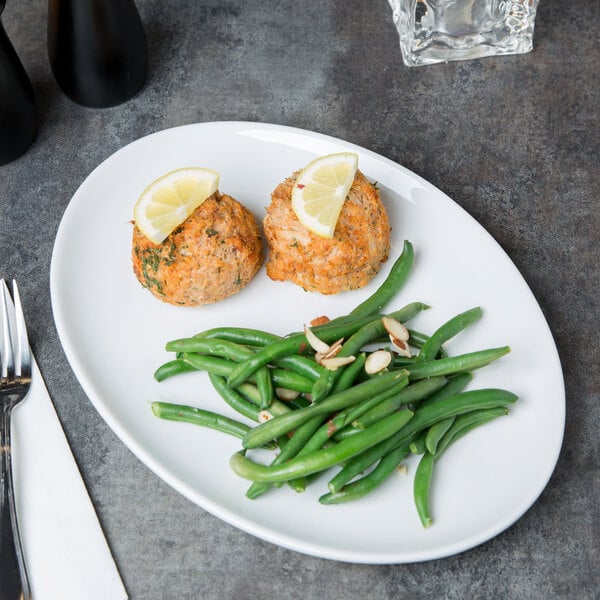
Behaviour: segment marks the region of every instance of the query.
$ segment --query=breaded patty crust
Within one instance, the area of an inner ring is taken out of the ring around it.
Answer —
[[[262,264],[262,246],[259,228],[254,216],[246,207],[230,196],[216,192],[206,200],[160,244],[155,244],[147,238],[134,226],[132,244],[133,270],[140,283],[161,301],[182,306],[194,306],[215,302],[237,293],[251,280]]]
[[[340,214],[333,238],[329,239],[313,234],[298,220],[291,206],[291,194],[298,172],[287,178],[273,191],[264,222],[264,231],[269,250],[269,257],[265,269],[272,280],[291,281],[308,291],[315,291],[325,294],[334,294],[363,287],[377,274],[381,263],[388,258],[390,245],[390,227],[388,217],[377,188],[358,170]]]

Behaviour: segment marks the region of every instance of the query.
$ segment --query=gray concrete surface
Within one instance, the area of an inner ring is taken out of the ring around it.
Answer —
[[[43,0],[9,1],[2,20],[34,84],[39,106],[40,133],[26,156],[0,169],[0,276],[20,278],[34,349],[131,598],[136,599],[207,598],[381,598],[600,599],[600,475],[598,446],[600,425],[599,246],[600,237],[598,105],[600,3],[595,0],[568,2],[541,0],[533,54],[409,69],[402,62],[387,0],[335,2],[322,0],[245,2],[238,0],[137,0],[150,40],[150,71],[146,85],[136,97],[122,106],[99,111],[74,105],[59,90],[50,72],[45,45],[47,7]],[[53,322],[49,294],[49,266],[56,230],[71,196],[94,167],[124,145],[148,133],[181,124],[216,120],[252,120],[307,128],[353,141],[406,166],[439,187],[483,224],[509,254],[533,290],[549,322],[561,356],[567,391],[567,417],[564,444],[555,473],[538,501],[513,527],[481,546],[454,557],[421,564],[378,566],[346,564],[306,556],[265,543],[218,520],[172,490],[138,461],[105,424],[85,396],[65,359]]]

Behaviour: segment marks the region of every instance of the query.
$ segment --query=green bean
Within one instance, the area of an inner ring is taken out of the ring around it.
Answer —
[[[435,453],[436,459],[453,443],[462,437],[471,430],[473,425],[477,425],[485,423],[500,416],[508,415],[508,409],[503,406],[498,407],[493,407],[470,412],[466,414],[456,417],[453,424],[439,442]]]
[[[419,403],[419,408],[423,408],[434,403],[444,399],[449,398],[463,391],[473,379],[473,374],[467,371],[453,376],[449,378],[448,382],[444,387],[430,395],[430,396]]]
[[[450,417],[433,424],[427,431],[424,437],[424,443],[425,447],[430,454],[435,454],[437,449],[438,444],[443,437],[455,421],[455,417]]]
[[[254,384],[247,382],[242,384],[234,390],[247,399],[258,407],[260,407],[260,395],[258,389]],[[278,399],[274,399],[267,411],[272,416],[278,416],[290,412],[295,408],[290,401],[281,401]]]
[[[397,437],[396,444],[406,443],[406,438],[424,431],[435,423],[448,418],[464,414],[465,418],[472,412],[490,408],[495,409],[513,403],[517,400],[517,396],[504,390],[494,389],[483,389],[459,393],[450,398],[445,398],[441,395],[436,403],[424,407],[420,406],[415,412],[415,416],[405,431],[401,431]],[[339,477],[338,482],[351,474],[350,478],[369,467],[395,444],[390,441],[390,448],[373,449],[374,458],[366,456],[360,461],[357,456],[356,465],[347,465],[347,472]],[[381,449],[382,453],[378,454]]]
[[[374,378],[330,396],[324,401],[273,419],[261,424],[249,431],[243,442],[244,448],[250,448],[261,446],[264,442],[277,437],[292,430],[313,417],[319,415],[327,415],[356,404],[365,398],[384,390],[392,384],[405,377],[405,372],[395,372],[383,373]]]
[[[180,360],[192,368],[225,377],[229,374],[236,363],[229,360],[209,355],[199,354],[192,352],[183,352],[181,356]]]
[[[421,349],[424,343],[428,340],[430,336],[410,328],[407,328],[409,335],[408,345],[414,348]],[[416,359],[416,355],[409,357],[399,355],[395,355],[393,361],[393,365],[399,365],[408,364]],[[374,340],[374,343],[386,343],[390,341],[389,335],[383,335]],[[440,347],[435,358],[446,358],[448,355],[443,347]]]
[[[167,351],[202,354],[221,357],[236,361],[245,360],[255,355],[254,351],[247,347],[237,343],[219,339],[210,339],[197,337],[169,341],[166,345]],[[268,408],[273,400],[274,394],[273,384],[269,370],[265,365],[256,371],[256,382],[261,395],[261,408]]]
[[[208,355],[203,355],[192,353],[183,353],[181,360],[198,370],[203,370],[225,377],[229,375],[235,366],[231,361]],[[305,377],[294,372],[276,368],[270,370],[273,383],[278,387],[282,387],[303,393],[309,393],[312,386],[312,380]],[[255,381],[256,377],[253,375],[248,381]]]
[[[362,452],[367,448],[388,438],[403,427],[409,422],[413,414],[410,410],[402,410],[376,423],[371,427],[348,439],[332,447],[321,449],[302,457],[295,457],[281,465],[269,466],[258,464],[247,458],[244,451],[239,452],[233,455],[230,460],[230,467],[240,476],[255,481],[267,481],[272,482],[285,481],[325,470]]]
[[[431,337],[423,333],[410,328],[408,328],[409,336],[409,344],[415,348],[421,349],[423,345],[427,343],[430,338]],[[448,356],[446,352],[442,346],[440,346],[436,355],[435,358],[445,358]]]
[[[392,266],[388,275],[380,287],[368,298],[352,310],[350,314],[354,316],[358,316],[369,315],[379,313],[384,306],[396,295],[405,282],[413,266],[414,260],[414,250],[412,245],[407,239],[404,244],[402,253]]]
[[[325,445],[337,433],[343,432],[345,427],[354,420],[366,412],[372,407],[385,400],[389,397],[397,394],[408,384],[408,380],[400,380],[381,393],[373,395],[372,397],[354,406],[344,409],[321,425],[306,442],[302,449],[298,452],[298,456],[303,456],[319,449]],[[305,483],[298,478],[289,482],[292,487],[298,491],[304,489]],[[358,430],[352,432],[357,434]]]
[[[310,406],[311,402],[303,396],[299,396],[293,399],[285,400],[284,403],[294,409],[306,408],[306,407]],[[239,385],[238,387],[237,389],[239,389]]]
[[[472,430],[500,416],[507,414],[508,410],[503,406],[489,409],[473,411],[455,418],[454,421],[440,441],[435,452],[426,452],[420,461],[415,472],[413,484],[413,495],[418,515],[424,527],[429,527],[432,522],[429,505],[430,489],[434,465],[449,446]]]
[[[357,354],[364,346],[380,335],[385,331],[385,326],[381,317],[366,324],[349,337],[343,345],[337,356],[349,356]],[[426,304],[419,302],[414,302],[404,306],[400,309],[388,314],[389,317],[404,323],[416,317],[420,312],[429,308]]]
[[[275,391],[269,367],[260,368],[256,373],[256,381],[260,394],[261,401],[259,406],[264,409],[269,407],[272,403],[275,397]]]
[[[353,425],[358,428],[365,428],[376,421],[390,414],[402,406],[413,402],[417,402],[427,397],[444,386],[447,382],[446,377],[433,377],[415,382],[393,396],[378,404],[358,418],[353,421]]]
[[[256,385],[246,382],[235,389],[236,392],[258,407],[260,406],[260,394]],[[292,407],[289,404],[289,402],[283,402],[275,398],[268,409],[268,413],[272,416],[278,416],[292,411]]]
[[[330,333],[339,331],[345,327],[349,327],[353,333],[363,325],[381,316],[376,314],[368,315],[355,315],[347,314],[332,319],[324,323],[310,327],[312,331],[320,337],[326,335],[332,342],[342,337],[347,337],[347,335],[341,335],[336,337]],[[304,334],[304,330],[296,331],[288,335]]]
[[[222,415],[206,410],[189,406],[163,402],[152,402],[151,408],[154,415],[162,419],[189,423],[214,429],[242,439],[250,428],[248,425]]]
[[[363,326],[348,338],[336,356],[339,357],[347,357],[356,355],[363,347],[385,331],[385,329],[382,318],[378,318]],[[314,382],[311,394],[313,402],[318,402],[328,395],[336,381],[343,371],[343,369],[334,370],[336,371],[327,370]],[[423,310],[429,307],[419,302],[415,302],[405,306],[401,309],[390,314],[389,316],[401,322],[407,321],[413,318]]]
[[[413,496],[417,512],[422,524],[425,528],[431,526],[432,520],[429,509],[429,495],[434,463],[434,455],[426,451],[422,456],[415,471],[413,483]]]
[[[349,461],[335,477],[328,484],[330,491],[335,492],[357,475],[368,468],[388,452],[397,446],[409,443],[412,437],[440,420],[479,409],[496,407],[514,403],[517,399],[516,394],[500,389],[484,389],[463,392],[447,399],[442,400],[424,408],[418,407],[412,420],[401,430],[392,436]]]
[[[412,454],[421,454],[425,453],[426,449],[425,440],[425,432],[416,437],[410,444],[409,447]]]
[[[260,330],[247,328],[229,327],[219,327],[207,330],[193,336],[197,338],[213,339],[215,338],[229,341],[251,346],[264,346],[280,339],[280,336]]]
[[[305,443],[314,433],[316,429],[320,427],[323,419],[321,416],[317,416],[297,428],[279,453],[271,463],[271,467],[285,462],[296,456]],[[254,482],[247,491],[246,496],[251,499],[255,499],[266,492],[271,487],[271,483],[262,481],[263,482]]]
[[[223,377],[210,373],[209,374],[209,378],[216,390],[226,403],[230,405],[235,410],[244,416],[258,422],[261,409],[241,396],[237,391],[227,386],[226,381]]]
[[[348,365],[342,372],[335,383],[331,391],[333,394],[343,390],[347,389],[353,385],[364,367],[366,360],[366,353],[360,353],[353,362]]]
[[[231,387],[236,387],[261,367],[271,363],[282,357],[301,353],[309,347],[304,332],[289,335],[262,348],[251,357],[239,363],[229,376],[228,382]],[[338,325],[328,326],[324,325],[313,329],[325,343],[331,344],[339,339],[351,335],[367,323],[379,317],[372,317],[358,318],[351,322]]]
[[[183,338],[168,341],[165,346],[167,351],[183,353],[193,353],[205,355],[216,356],[238,362],[254,355],[254,351],[247,346],[234,342],[222,339],[210,338],[193,337],[191,338]]]
[[[195,368],[178,358],[167,362],[159,366],[154,373],[154,377],[156,381],[160,382],[170,377],[184,373],[195,371]]]
[[[298,493],[304,492],[311,478],[319,476],[322,473],[313,473],[312,475],[295,478],[287,481],[287,483],[292,489]]]
[[[451,375],[480,368],[488,365],[492,362],[504,356],[510,352],[510,347],[504,346],[505,347],[494,348],[468,353],[447,358],[437,359],[432,361],[415,364],[406,368],[410,373],[409,378],[413,380],[442,375]]]
[[[246,382],[234,390],[242,396],[247,399],[258,407],[260,403],[260,395],[258,389],[254,383]],[[208,371],[208,373],[214,373],[212,374],[223,376],[223,374],[215,371]],[[286,406],[287,410],[283,412],[289,412],[292,410]],[[272,408],[271,406],[269,412],[271,412]],[[217,360],[222,360],[220,359],[214,359]]]
[[[424,344],[421,349],[417,357],[418,362],[422,361],[425,362],[434,360],[443,343],[449,340],[460,332],[480,319],[482,315],[482,308],[476,307],[459,314],[454,317],[438,328]]]
[[[376,394],[354,406],[344,409],[321,426],[307,442],[305,446],[300,450],[299,455],[303,455],[319,449],[329,439],[337,432],[369,410],[372,407],[392,396],[394,396],[402,391],[407,386],[408,380],[404,379],[392,385],[388,389]]]
[[[384,456],[373,470],[368,474],[358,480],[347,485],[337,492],[333,493],[327,493],[319,498],[320,504],[337,504],[358,499],[363,497],[377,488],[390,476],[407,454],[408,450],[407,446],[402,446],[393,450]]]
[[[220,327],[205,331],[191,338],[185,338],[169,341],[166,346],[167,350],[179,352],[191,352],[204,355],[220,356],[238,362],[245,360],[252,356],[257,349],[252,350],[247,346],[262,346],[282,339],[281,337],[258,330]],[[272,363],[282,368],[287,368],[312,379],[317,379],[325,369],[316,363],[314,359],[298,355],[289,355],[276,360]],[[219,333],[223,334],[223,338],[216,337]],[[258,339],[265,343],[257,344]],[[252,338],[251,334],[256,334]],[[260,333],[263,337],[259,338]]]
[[[406,388],[409,383],[408,379],[401,379],[395,384],[390,386],[379,394],[375,394],[359,404],[350,407],[348,415],[348,422],[351,423],[361,418],[366,413],[381,402],[385,402],[390,398],[392,398],[401,393]]]
[[[291,370],[297,373],[313,380],[318,379],[325,370],[325,368],[318,364],[313,358],[299,355],[289,355],[277,359],[273,361],[273,364],[278,367]]]
[[[332,437],[334,441],[338,442],[348,438],[363,430],[364,429],[353,426],[350,423],[343,428],[337,431]]]
[[[255,428],[210,411],[155,401],[151,406],[156,417],[204,425],[242,438],[243,450],[231,456],[230,464],[235,473],[253,481],[246,494],[254,499],[270,488],[286,482],[298,491],[304,490],[308,477],[313,478],[337,464],[341,469],[328,483],[329,492],[318,500],[323,504],[336,504],[362,497],[382,484],[410,450],[423,454],[415,473],[413,495],[422,524],[430,526],[429,497],[434,465],[447,448],[473,428],[509,411],[506,407],[517,400],[517,395],[498,389],[463,391],[472,378],[471,372],[504,356],[511,350],[506,346],[449,357],[443,344],[483,316],[479,306],[457,315],[436,329],[431,336],[409,328],[408,345],[414,350],[409,358],[395,353],[389,369],[372,376],[364,371],[368,346],[389,343],[380,312],[404,285],[414,264],[414,246],[406,239],[402,252],[377,290],[348,314],[310,328],[326,345],[344,339],[337,357],[356,357],[350,365],[331,371],[318,364],[304,332],[296,331],[284,337],[257,329],[234,327],[214,327],[189,338],[167,341],[166,350],[176,352],[176,358],[158,367],[153,376],[158,381],[192,370],[204,369],[218,394],[237,412],[259,423]],[[246,453],[253,448],[275,447],[276,442],[281,450],[268,466],[254,462]],[[428,306],[417,301],[387,315],[404,324]],[[275,386],[304,394],[283,402],[275,397]],[[364,470],[367,474],[355,480]]]
[[[304,492],[308,484],[322,475],[323,472],[313,473],[313,474],[296,478],[291,479],[287,481],[288,485],[296,492]],[[324,448],[332,447],[337,444],[332,440],[328,440],[321,446]],[[296,456],[301,456],[300,451]]]
[[[332,439],[337,442],[351,436],[349,434],[343,435],[347,428],[352,430],[351,434],[358,432],[360,430],[353,428],[350,424],[349,416],[352,407],[342,410],[326,422],[315,434],[314,439],[309,440],[307,450],[313,451],[322,446],[327,440]],[[380,401],[380,395],[376,395],[376,400]],[[364,402],[357,405],[361,406]]]
[[[389,348],[384,348],[393,353],[392,354],[392,360],[391,364],[388,368],[394,369],[397,368],[407,368],[413,365],[415,362],[416,357],[414,356],[408,357],[395,354],[396,350],[388,347]]]

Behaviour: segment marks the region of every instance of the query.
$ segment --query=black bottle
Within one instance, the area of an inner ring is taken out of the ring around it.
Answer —
[[[76,103],[90,107],[109,107],[123,103],[135,95],[142,86],[146,77],[148,52],[145,32],[139,13],[133,0],[49,0],[47,38],[49,59],[56,80],[63,92]]]
[[[36,134],[36,105],[34,93],[30,80],[0,21],[0,165],[11,162],[23,154],[31,144]],[[4,8],[5,0],[0,0],[0,16]]]

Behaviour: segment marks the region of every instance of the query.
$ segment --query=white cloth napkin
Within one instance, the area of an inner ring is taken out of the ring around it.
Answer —
[[[13,411],[13,476],[15,487],[17,511],[33,600],[123,600],[128,597],[58,418],[39,369],[34,361],[32,386],[28,397]]]

